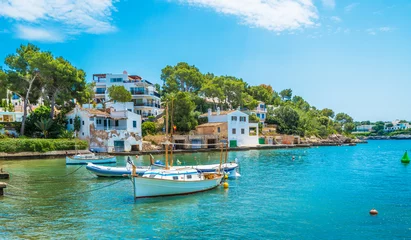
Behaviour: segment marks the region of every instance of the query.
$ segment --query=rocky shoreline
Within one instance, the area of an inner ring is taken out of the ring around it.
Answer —
[[[359,138],[359,139],[366,140],[411,140],[411,135],[399,134],[401,135],[389,136],[372,136]]]

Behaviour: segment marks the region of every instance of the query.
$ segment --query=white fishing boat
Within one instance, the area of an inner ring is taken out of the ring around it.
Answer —
[[[71,157],[67,156],[66,157],[66,165],[78,165],[91,163],[95,164],[99,164],[116,163],[116,157],[114,156],[98,156],[93,153],[89,153],[87,154],[78,154]]]
[[[160,170],[150,170],[145,172],[141,177],[133,174],[132,178],[135,198],[154,197],[178,195],[190,194],[193,193],[200,192],[212,189],[220,185],[223,175],[216,173],[200,173],[194,169],[164,170]]]
[[[165,124],[166,133],[165,150],[165,164],[164,169],[147,170],[141,177],[137,173],[137,168],[130,159],[127,160],[128,164],[132,165],[131,179],[133,186],[134,198],[155,197],[176,195],[189,194],[208,190],[219,186],[223,178],[223,174],[221,171],[223,148],[221,148],[220,161],[218,172],[214,173],[200,172],[195,169],[187,168],[181,168],[177,169],[173,168],[173,155],[172,146],[170,150],[171,143],[168,138],[169,112],[168,104],[167,102],[165,111],[166,115]],[[171,157],[169,166],[169,155],[168,157],[169,148]],[[171,116],[171,126],[173,126],[173,116]],[[173,132],[173,128],[171,128],[171,139]]]
[[[99,177],[121,177],[125,174],[130,175],[131,173],[131,167],[126,166],[124,167],[115,167],[99,166],[92,163],[88,163],[86,167],[87,170],[92,173]],[[217,173],[219,168],[219,164],[212,164],[208,165],[204,165],[182,166],[177,167],[169,168],[174,170],[185,169],[194,169],[198,171],[196,172],[203,173]],[[230,178],[235,178],[241,176],[237,171],[238,167],[238,163],[225,163],[221,165],[221,167],[223,172]],[[142,175],[149,170],[153,170],[153,166],[136,166],[136,175]],[[154,168],[165,168],[158,165]]]

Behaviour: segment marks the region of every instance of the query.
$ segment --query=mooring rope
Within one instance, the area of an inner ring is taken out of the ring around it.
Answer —
[[[72,174],[73,174],[79,170],[86,165],[81,165],[81,166],[74,170],[74,171],[64,175],[58,176],[47,176],[45,179],[45,180],[55,178],[59,178],[66,177]],[[26,178],[33,178],[33,176],[28,176],[18,175],[14,173],[10,172],[9,173],[11,177]],[[37,181],[40,180],[42,179],[37,179]]]

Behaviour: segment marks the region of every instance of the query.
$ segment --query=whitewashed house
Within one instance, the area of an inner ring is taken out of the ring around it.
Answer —
[[[391,122],[392,126],[389,127],[388,125],[390,124],[389,122],[384,124],[384,131],[386,132],[390,132],[400,130],[405,130],[411,128],[411,125],[407,122],[403,122],[397,119]]]
[[[75,117],[78,116],[80,120],[80,130],[78,134],[79,138],[89,141],[90,149],[100,152],[125,152],[141,150],[142,148],[141,116],[128,110],[124,110],[124,105],[119,103],[120,108],[110,108],[105,112],[95,109],[81,108],[77,106],[77,107],[66,115],[68,123],[67,128],[70,130],[74,130]]]
[[[238,110],[222,111],[218,108],[216,112],[212,112],[210,108],[207,114],[200,115],[203,117],[207,117],[209,123],[227,123],[227,139],[230,147],[245,146],[254,146],[258,145],[258,131],[258,123],[249,123],[249,115]]]
[[[103,109],[103,103],[109,102],[109,98],[107,89],[111,86],[115,85],[119,86],[123,86],[131,93],[132,97],[133,107],[132,106],[131,111],[142,116],[143,120],[147,119],[150,116],[155,116],[159,115],[162,111],[160,108],[160,95],[156,90],[154,84],[148,81],[137,75],[130,75],[125,71],[121,74],[93,74],[93,81],[96,85],[95,86],[95,98],[94,100],[97,104],[97,109]]]
[[[256,108],[250,111],[250,113],[256,115],[260,120],[260,122],[264,123],[267,117],[267,107],[265,103],[263,102],[259,102]]]

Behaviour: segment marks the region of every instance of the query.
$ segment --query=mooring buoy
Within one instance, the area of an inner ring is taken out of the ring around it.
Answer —
[[[373,208],[374,209],[371,209],[369,213],[371,214],[369,215],[377,215],[378,213],[378,211],[377,210]]]

